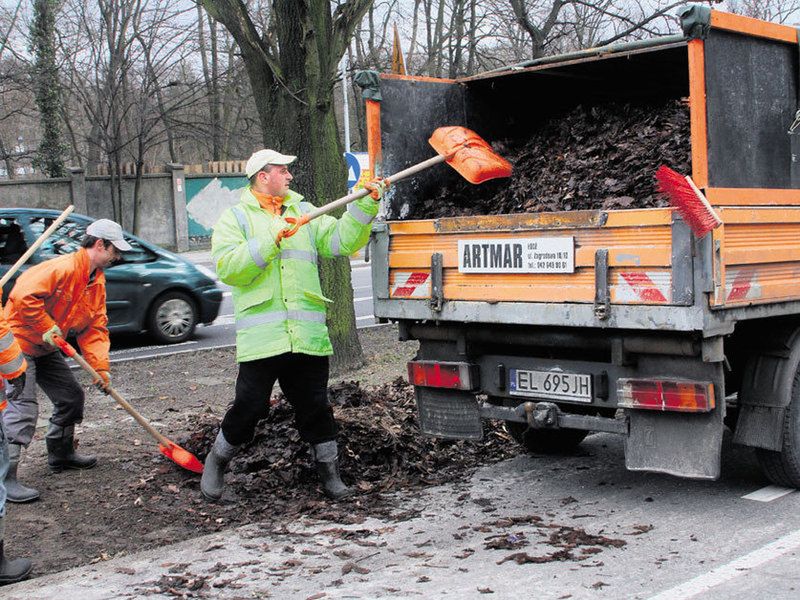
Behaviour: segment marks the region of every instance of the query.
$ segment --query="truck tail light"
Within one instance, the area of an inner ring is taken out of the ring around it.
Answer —
[[[646,409],[651,410],[685,412],[709,412],[715,408],[715,400],[713,383],[703,382],[663,380],[621,379],[618,382],[618,406],[623,408]]]
[[[468,363],[460,362],[416,361],[412,361],[407,364],[410,383],[417,386],[469,390],[475,389],[477,383],[476,366]]]

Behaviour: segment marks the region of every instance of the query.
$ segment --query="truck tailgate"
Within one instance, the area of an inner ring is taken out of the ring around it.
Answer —
[[[581,303],[595,303],[599,287],[606,285],[610,304],[686,305],[691,303],[691,282],[673,268],[677,261],[674,248],[672,211],[667,208],[617,211],[591,211],[447,218],[434,220],[389,222],[388,275],[389,298],[431,298],[431,268],[433,254],[441,253],[443,298],[450,301]],[[570,251],[530,252],[531,240],[548,240],[552,238],[565,238]],[[520,272],[520,264],[508,250],[508,241],[522,241],[524,255],[522,269],[535,272]],[[481,253],[474,247],[482,241],[498,241],[494,261],[490,251]],[[607,272],[598,274],[598,257],[604,250],[606,254]],[[685,247],[680,248],[684,264],[690,243],[687,235],[682,235]],[[479,253],[474,262],[460,255],[474,251]]]

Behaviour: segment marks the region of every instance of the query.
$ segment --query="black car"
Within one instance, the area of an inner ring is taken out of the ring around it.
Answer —
[[[123,253],[121,261],[106,269],[108,328],[111,333],[148,331],[160,343],[178,343],[189,339],[198,323],[210,324],[217,316],[221,306],[223,294],[216,284],[213,272],[201,266],[197,266],[173,253],[125,232],[125,238],[134,249]],[[0,276],[6,273],[28,248],[59,215],[59,211],[42,209],[2,208],[0,212]],[[56,256],[77,251],[85,234],[85,229],[94,220],[86,216],[73,214],[51,235],[20,270]],[[3,287],[3,301],[7,297],[15,278]]]

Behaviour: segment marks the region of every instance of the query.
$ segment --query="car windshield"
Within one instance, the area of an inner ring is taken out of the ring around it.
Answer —
[[[86,234],[85,229],[89,224],[72,220],[66,220],[42,245],[40,251],[45,260],[57,256],[74,252],[79,249]],[[137,263],[150,262],[156,258],[152,253],[126,234],[125,238],[132,247],[131,251],[122,252],[122,258],[115,264],[128,263]],[[30,220],[31,231],[37,239],[54,220],[52,217],[37,217]]]

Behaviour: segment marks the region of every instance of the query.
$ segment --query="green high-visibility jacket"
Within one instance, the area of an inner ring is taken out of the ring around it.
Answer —
[[[349,204],[346,211],[339,219],[324,214],[302,226],[294,236],[283,239],[278,246],[275,242],[276,235],[285,225],[277,216],[261,208],[248,186],[243,192],[239,203],[223,212],[213,229],[212,254],[220,281],[232,286],[232,296],[234,304],[238,362],[250,361],[290,352],[324,356],[333,352],[326,324],[326,303],[332,302],[321,293],[317,261],[318,254],[324,257],[350,256],[368,242],[372,222],[378,211],[378,204],[368,196]],[[290,191],[284,202],[283,217],[297,217],[314,209],[301,195]]]

